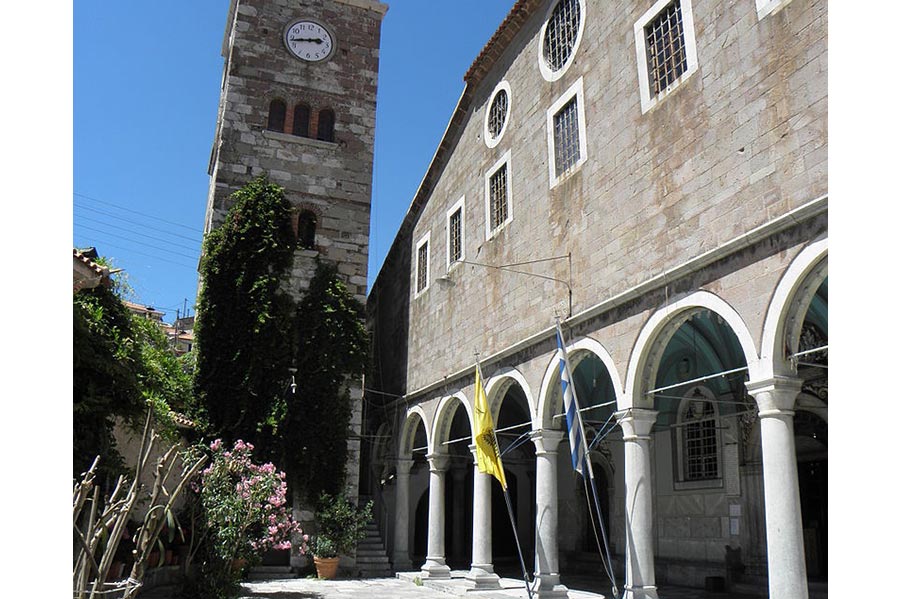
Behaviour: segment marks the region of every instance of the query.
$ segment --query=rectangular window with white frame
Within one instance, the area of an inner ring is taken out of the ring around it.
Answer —
[[[634,25],[642,113],[646,112],[672,92],[698,69],[698,61],[691,0],[658,0]]]
[[[587,152],[585,116],[582,76],[546,111],[546,122],[549,158],[549,179],[551,189],[566,176],[574,172],[586,161]]]
[[[447,212],[446,221],[446,226],[447,268],[450,272],[451,267],[460,261],[464,259],[464,221],[465,197],[461,197]]]
[[[510,149],[500,159],[487,170],[485,177],[486,232],[486,240],[490,239],[512,220],[512,212],[511,199],[512,195],[511,180]]]
[[[756,10],[759,21],[760,20],[769,15],[777,12],[790,2],[792,0],[756,0]]]
[[[429,285],[429,252],[430,232],[427,232],[416,245],[416,278],[415,297],[419,296],[427,290]]]

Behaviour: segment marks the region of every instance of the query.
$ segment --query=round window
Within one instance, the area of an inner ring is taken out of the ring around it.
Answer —
[[[541,38],[541,59],[543,70],[547,78],[555,79],[560,76],[569,64],[579,40],[581,34],[582,18],[582,0],[559,0],[554,6],[544,26]]]
[[[491,148],[496,146],[500,141],[506,129],[508,122],[510,112],[511,100],[511,93],[510,86],[507,81],[503,81],[498,84],[490,97],[491,99],[485,114],[484,132],[486,145]]]

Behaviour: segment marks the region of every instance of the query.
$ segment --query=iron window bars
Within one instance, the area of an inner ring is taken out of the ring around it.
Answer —
[[[560,0],[551,13],[545,31],[543,49],[544,58],[548,66],[554,71],[560,70],[567,62],[573,50],[579,29],[580,17],[581,19],[579,0]]]
[[[679,78],[687,69],[687,57],[680,0],[675,0],[662,9],[660,13],[644,28],[648,63],[649,80],[652,96],[657,95],[666,90],[668,86]]]

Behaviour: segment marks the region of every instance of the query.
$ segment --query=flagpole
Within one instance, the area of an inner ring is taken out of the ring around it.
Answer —
[[[478,350],[475,354],[476,368],[476,404],[475,409],[477,421],[481,421],[480,425],[485,427],[480,433],[478,428],[479,437],[473,440],[477,447],[477,459],[480,471],[483,471],[483,465],[479,457],[480,452],[485,450],[480,446],[480,442],[484,443],[485,437],[491,435],[490,448],[493,455],[489,457],[494,463],[492,474],[501,485],[516,544],[528,598],[532,599],[532,592],[517,532],[516,525],[504,475],[500,449],[492,420],[490,411],[484,391],[481,387],[482,375],[478,359],[479,355]],[[500,472],[493,471],[496,467]],[[491,510],[491,505],[486,508]]]
[[[557,333],[559,337],[563,361],[570,384],[570,389],[575,407],[575,414],[583,451],[583,464],[588,471],[594,506],[604,546],[604,555],[600,556],[602,560],[602,564],[612,584],[612,592],[615,598],[620,597],[613,571],[606,531],[604,526],[592,463],[589,454],[589,448],[586,440],[584,425],[579,407],[579,402],[576,394],[575,381],[570,365],[559,317],[556,315],[556,323]]]
[[[528,597],[532,599],[532,593],[523,555],[516,528],[512,506],[507,488],[502,486],[507,509],[511,523],[520,562]]]

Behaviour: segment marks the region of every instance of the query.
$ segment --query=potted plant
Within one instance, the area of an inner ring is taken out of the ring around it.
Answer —
[[[334,578],[337,570],[340,555],[352,553],[358,542],[364,538],[366,525],[371,517],[372,501],[361,508],[356,507],[349,502],[345,496],[340,494],[334,496],[323,493],[320,497],[316,517],[318,533],[310,539],[308,549],[313,553],[317,574],[321,578]]]

